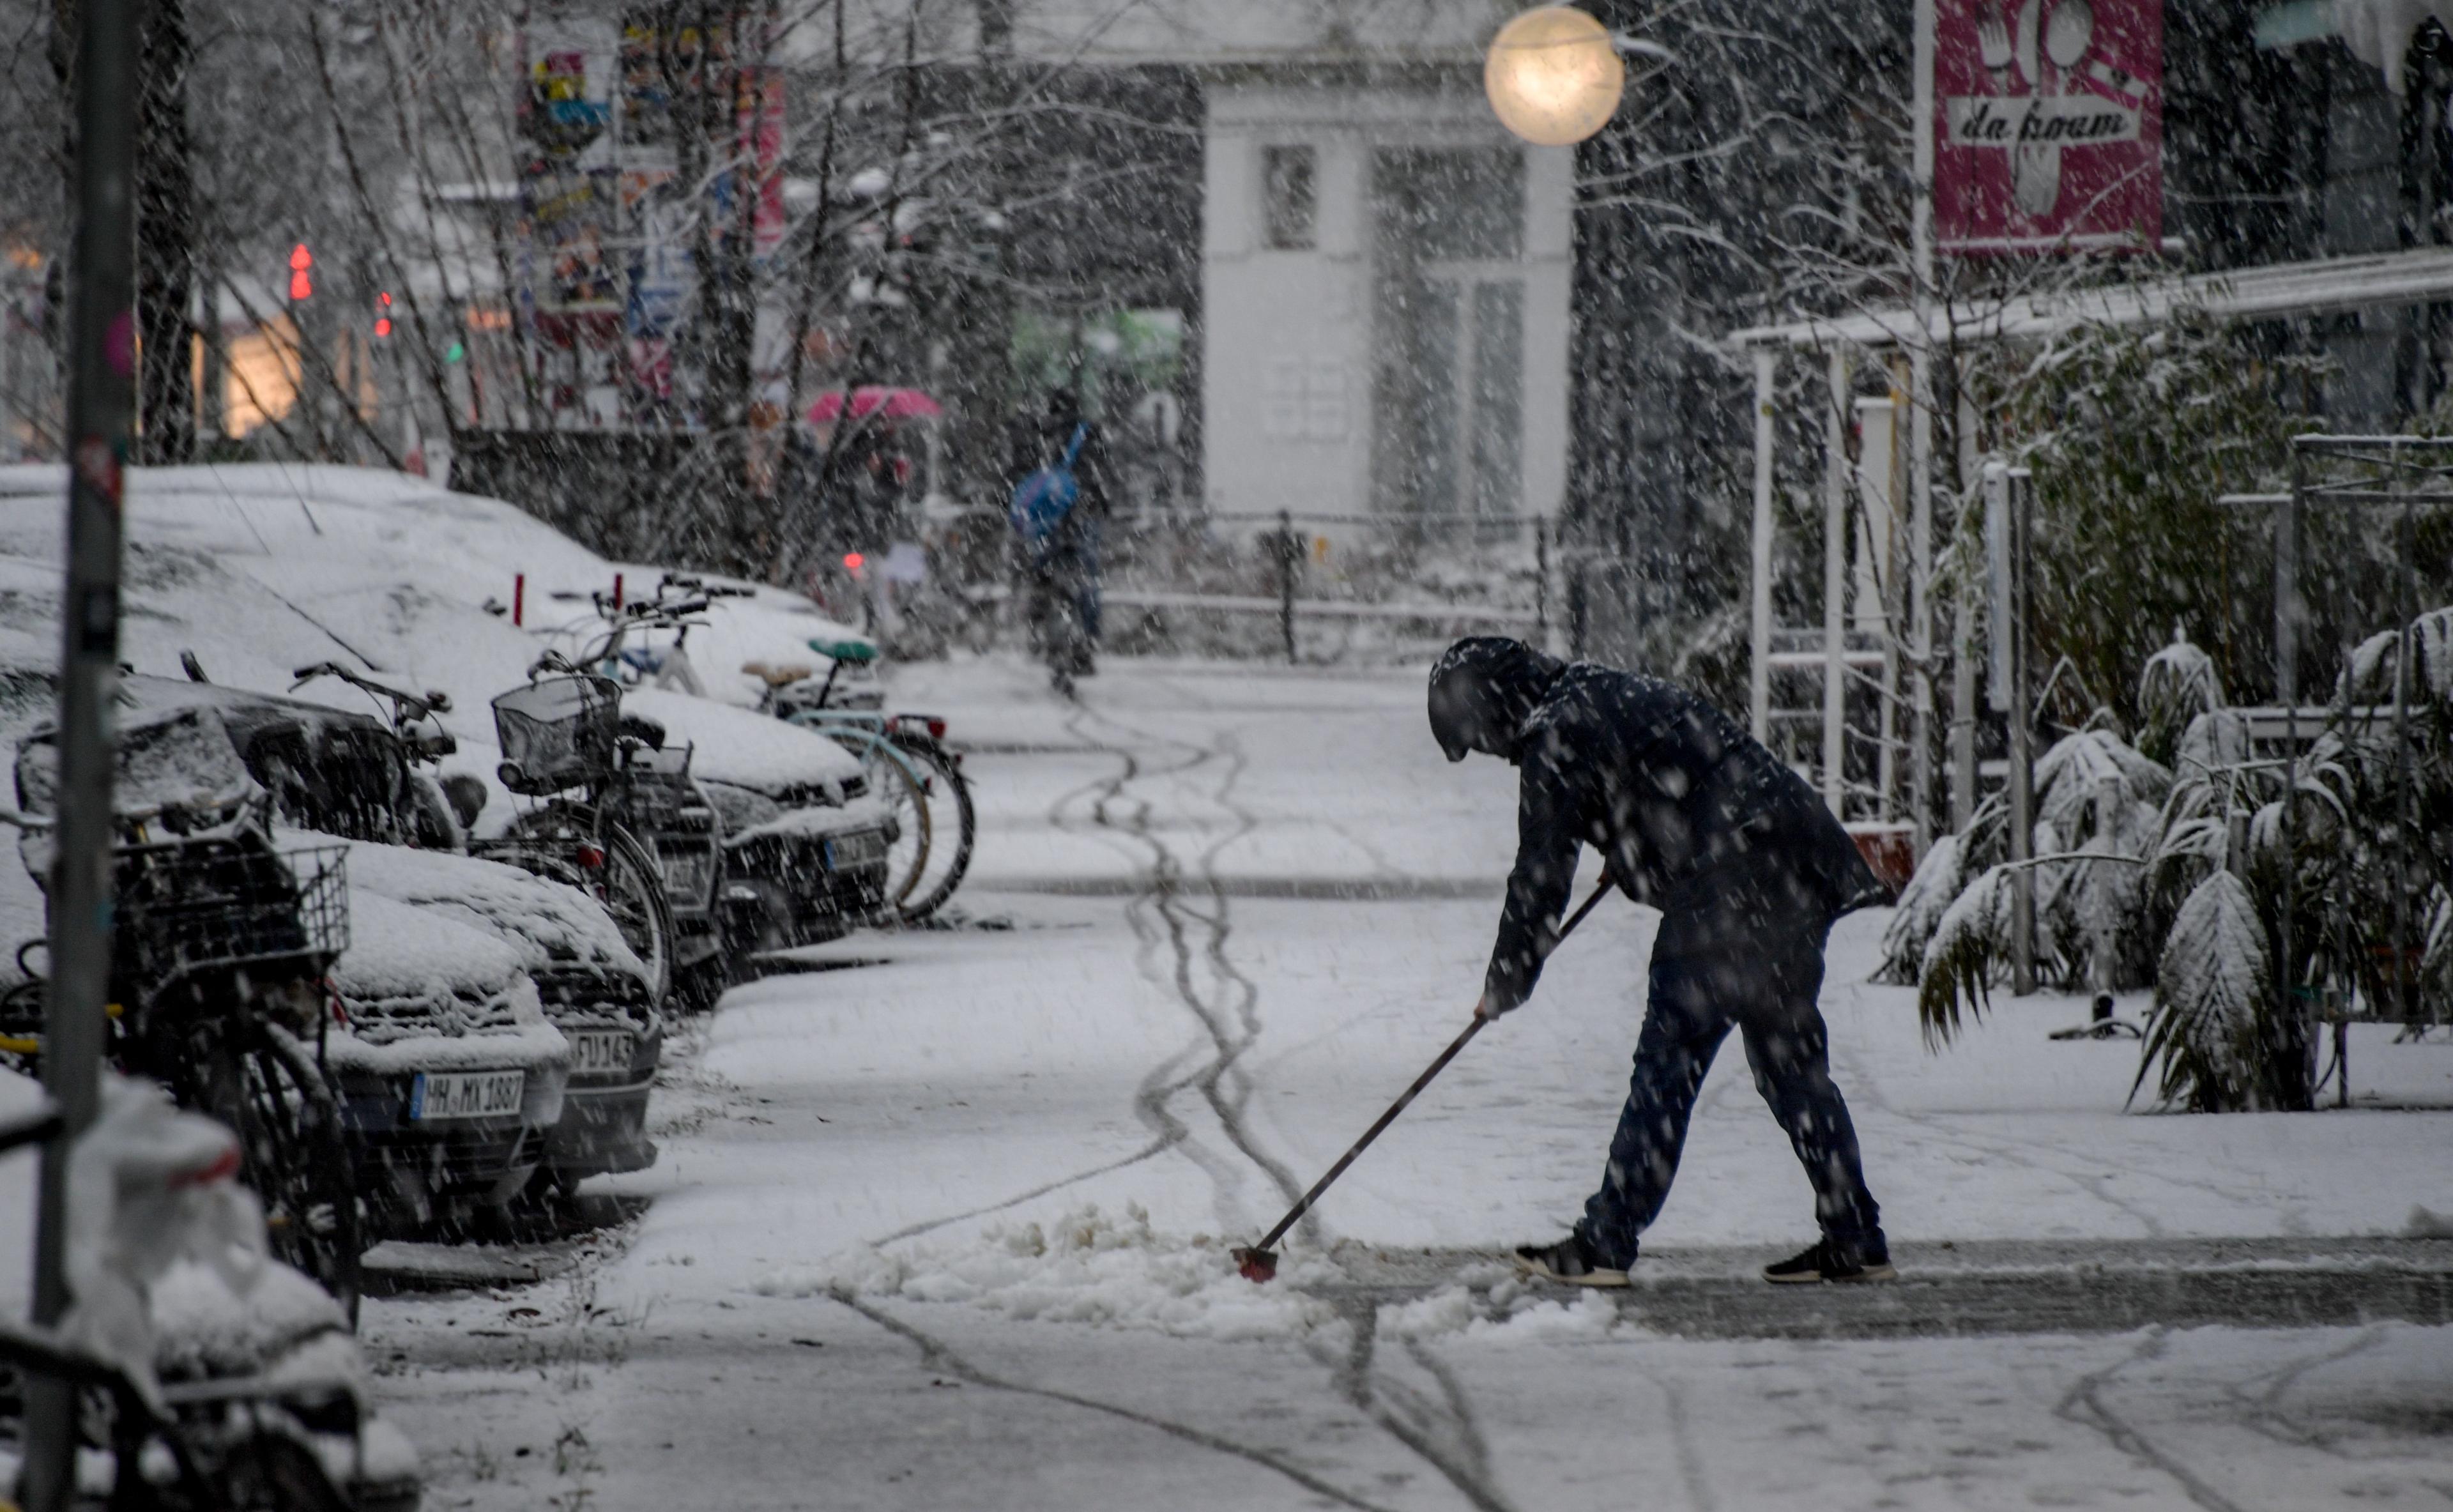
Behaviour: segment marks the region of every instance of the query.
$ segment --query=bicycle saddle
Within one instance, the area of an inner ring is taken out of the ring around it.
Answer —
[[[744,664],[741,669],[746,674],[758,677],[772,688],[781,688],[805,680],[814,675],[815,668],[803,664],[771,665],[762,661],[754,661]]]
[[[821,638],[814,638],[807,643],[810,649],[838,662],[849,664],[866,664],[876,660],[879,653],[874,644],[866,640],[850,638],[831,640]]]

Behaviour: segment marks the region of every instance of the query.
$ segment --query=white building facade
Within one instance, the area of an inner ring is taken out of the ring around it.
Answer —
[[[1558,513],[1566,483],[1572,152],[1525,146],[1498,128],[1471,74],[1458,68],[1438,84],[1280,82],[1256,70],[1213,81],[1207,90],[1204,291],[1204,471],[1212,511],[1468,517],[1491,527]]]

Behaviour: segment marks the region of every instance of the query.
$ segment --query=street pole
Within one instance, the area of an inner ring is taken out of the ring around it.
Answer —
[[[1974,744],[1976,710],[1976,586],[1964,574],[1952,602],[1952,709],[1950,728],[1950,822],[1953,832],[1964,832],[1973,817],[1977,786],[1977,772]],[[1976,408],[1969,392],[1969,367],[1963,357],[1955,368],[1954,381],[1958,469],[1963,487],[1979,478]]]
[[[2306,620],[2299,575],[2302,503],[2306,493],[2308,469],[2306,449],[2294,443],[2292,487],[2288,502],[2277,509],[2275,527],[2275,634],[2277,695],[2284,709],[2285,746],[2281,812],[2282,890],[2274,980],[2281,1000],[2277,1023],[2294,1040],[2277,1049],[2301,1048],[2302,1080],[2314,1103],[2313,1038],[2298,1022],[2300,1011],[2295,977],[2293,915],[2296,909],[2297,842],[2295,819],[2298,791],[2298,661],[2300,633]]]
[[[1281,510],[1279,518],[1278,547],[1281,627],[1286,659],[1290,666],[1297,662],[1294,610],[1294,593],[1297,547],[1291,526],[1290,511]]]
[[[1845,452],[1850,406],[1850,365],[1845,352],[1835,348],[1828,357],[1829,406],[1826,420],[1825,565],[1825,666],[1823,711],[1823,785],[1825,801],[1835,818],[1845,821],[1845,699],[1846,489],[1851,468]]]
[[[50,974],[43,1063],[46,1090],[64,1115],[65,1136],[45,1146],[38,1185],[33,1322],[55,1326],[70,1303],[65,1265],[69,1167],[73,1141],[95,1118],[110,963],[112,741],[109,717],[117,666],[123,468],[128,453],[135,375],[132,68],[135,41],[130,0],[82,0],[77,73],[77,223],[72,268],[67,571],[58,722],[59,777],[54,855],[49,891]],[[75,1390],[63,1380],[29,1382],[22,1486],[27,1512],[64,1512],[74,1492]]]
[[[1770,746],[1769,713],[1774,459],[1774,398],[1778,357],[1775,348],[1766,344],[1754,351],[1754,434],[1751,540],[1751,596],[1749,720],[1752,738],[1766,746]]]
[[[2013,989],[2023,997],[2035,991],[2035,890],[2033,869],[2033,785],[2031,655],[2029,629],[2032,589],[2029,549],[2030,472],[2024,468],[2004,468],[2002,474],[2009,571],[2003,597],[2008,608],[2009,710],[2008,717],[2009,855],[2013,865]]]
[[[1908,467],[1910,514],[1908,592],[1910,607],[1909,639],[1912,647],[1910,782],[1915,857],[1921,864],[1934,832],[1934,700],[1931,592],[1933,507],[1932,491],[1933,402],[1931,308],[1935,283],[1935,252],[1933,243],[1935,0],[1916,0],[1913,9],[1913,108],[1911,229],[1913,305],[1916,331],[1910,350]]]

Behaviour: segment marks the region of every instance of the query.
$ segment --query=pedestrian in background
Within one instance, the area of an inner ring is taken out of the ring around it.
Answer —
[[[1112,465],[1101,428],[1084,414],[1078,394],[1068,387],[1052,390],[1043,415],[1015,426],[1014,487],[1008,514],[1017,538],[1035,647],[1047,661],[1059,689],[1069,689],[1072,679],[1095,673],[1093,652],[1101,634],[1100,573],[1103,527],[1112,497]]]

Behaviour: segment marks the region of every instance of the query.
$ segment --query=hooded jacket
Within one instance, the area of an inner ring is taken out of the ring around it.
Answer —
[[[1510,1010],[1529,996],[1570,895],[1580,845],[1594,845],[1626,896],[1665,912],[1655,954],[1746,950],[1772,931],[1822,930],[1840,914],[1887,898],[1851,839],[1805,783],[1712,705],[1671,683],[1587,664],[1566,665],[1513,641],[1481,637],[1453,647],[1434,675],[1434,722],[1446,745],[1463,726],[1480,726],[1485,748],[1497,748],[1520,767],[1520,846],[1485,985],[1491,1011]]]

